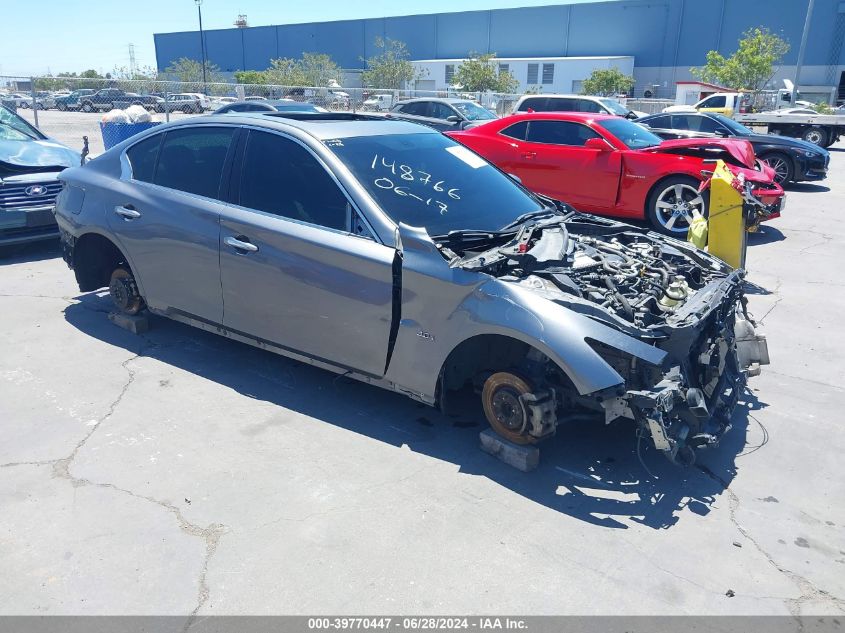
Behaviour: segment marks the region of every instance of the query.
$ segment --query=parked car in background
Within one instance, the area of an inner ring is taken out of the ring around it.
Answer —
[[[216,110],[224,105],[236,102],[240,100],[236,97],[225,96],[223,97],[214,97],[210,99],[210,105],[212,110]]]
[[[115,108],[125,108],[131,105],[140,105],[150,110],[162,112],[165,106],[165,100],[160,97],[149,95],[142,95],[113,88],[98,90],[93,94],[84,96],[79,99],[80,109],[85,112],[102,111],[108,111]]]
[[[28,108],[32,106],[32,99],[31,95],[27,95],[20,93],[10,93],[5,95],[4,99],[6,102],[10,102],[14,104],[16,108]]]
[[[641,119],[637,122],[646,125],[656,134],[664,139],[705,138],[733,138],[747,140],[752,144],[756,156],[774,169],[776,181],[780,184],[791,182],[822,180],[826,178],[830,156],[826,150],[814,144],[802,140],[771,134],[756,134],[750,129],[731,119],[720,114],[701,112],[677,112],[669,114],[656,114]]]
[[[202,93],[182,93],[194,97],[198,100],[201,107],[203,111],[212,110],[211,100],[208,96]]]
[[[64,96],[55,97],[55,105],[57,109],[61,111],[78,110],[81,108],[80,100],[84,97],[92,95],[97,91],[90,89],[78,89]]]
[[[618,116],[574,113],[528,113],[514,115],[471,129],[447,134],[519,179],[530,190],[571,204],[578,210],[627,219],[647,219],[654,229],[684,239],[693,218],[707,214],[707,192],[700,193],[699,188],[714,159],[722,158],[734,173],[741,174],[755,186],[754,195],[768,207],[767,217],[778,216],[784,193],[782,187],[774,182],[774,170],[756,160],[751,145],[746,141],[722,139],[693,139],[664,141],[641,125]]]
[[[280,100],[244,101],[225,104],[215,111],[215,114],[237,113],[250,112],[326,112],[327,110],[309,103],[298,102],[291,99],[284,99]]]
[[[495,115],[472,100],[453,98],[419,98],[400,101],[390,109],[389,117],[423,124],[441,131],[447,131],[467,128],[496,119]]]
[[[62,169],[80,164],[79,154],[47,137],[19,116],[7,108],[0,106],[0,253],[10,247],[30,242],[57,238],[58,232],[53,212],[56,197],[61,189],[57,176]]]
[[[743,273],[688,244],[616,222],[573,213],[567,206],[534,196],[483,159],[435,130],[383,117],[334,113],[283,115],[206,116],[163,125],[129,139],[86,164],[61,174],[66,187],[57,206],[64,255],[83,293],[107,287],[118,310],[132,314],[143,309],[321,367],[450,411],[454,392],[480,393],[485,417],[497,434],[519,443],[534,443],[554,434],[560,422],[574,419],[600,427],[620,417],[675,463],[692,464],[697,448],[714,445],[730,427],[731,414],[745,388],[746,368],[768,362],[764,342],[744,316]]]
[[[394,99],[392,94],[376,94],[368,97],[364,100],[361,109],[365,111],[373,111],[384,112],[388,111],[393,107]]]
[[[243,99],[246,101],[264,101],[268,100],[266,97],[262,96],[247,96]]]
[[[169,112],[180,111],[186,114],[195,113],[200,113],[205,111],[199,98],[193,94],[183,93],[175,93],[168,95],[163,105],[164,110]]]
[[[513,113],[530,111],[539,112],[579,112],[605,114],[620,116],[630,119],[636,119],[646,115],[646,113],[629,109],[613,98],[569,94],[540,94],[538,95],[523,95],[516,103],[513,108]]]

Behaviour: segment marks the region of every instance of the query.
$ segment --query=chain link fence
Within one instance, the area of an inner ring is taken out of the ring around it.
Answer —
[[[369,88],[315,87],[151,80],[93,79],[74,77],[24,77],[0,76],[0,103],[13,109],[47,135],[76,150],[82,150],[84,137],[88,137],[90,153],[96,154],[105,150],[99,125],[105,113],[138,104],[150,112],[154,121],[165,122],[205,114],[233,101],[287,99],[334,111],[365,112],[387,112],[399,100],[423,97],[459,97],[473,100],[499,116],[510,114],[521,94],[482,92],[373,89]],[[668,100],[627,99],[627,107],[653,114],[672,102]]]

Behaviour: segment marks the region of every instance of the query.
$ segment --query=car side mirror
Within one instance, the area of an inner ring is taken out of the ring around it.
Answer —
[[[727,131],[725,130],[720,129],[715,131],[715,135],[723,138],[727,138],[729,135]]]
[[[631,120],[635,120],[639,118],[633,111],[629,111],[625,116],[625,118]]]
[[[453,115],[449,116],[445,119],[447,122],[454,123],[458,123],[462,120],[456,115]]]
[[[586,140],[583,147],[587,148],[592,149],[600,151],[610,151],[613,149],[610,145],[605,139],[597,137],[593,137]]]

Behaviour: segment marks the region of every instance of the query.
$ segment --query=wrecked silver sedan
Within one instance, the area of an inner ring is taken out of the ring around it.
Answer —
[[[162,126],[124,142],[84,166],[65,171],[57,208],[65,256],[83,292],[108,287],[118,309],[131,314],[146,310],[392,390],[433,406],[448,408],[455,391],[474,389],[492,429],[516,443],[538,442],[588,414],[603,424],[622,417],[673,461],[690,464],[698,448],[715,444],[726,430],[747,377],[768,361],[765,340],[756,334],[744,306],[743,275],[688,244],[624,224],[575,213],[564,204],[534,196],[476,154],[426,127],[357,114],[277,114],[210,116]]]

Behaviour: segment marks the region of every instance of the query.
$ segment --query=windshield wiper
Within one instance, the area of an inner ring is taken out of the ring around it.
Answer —
[[[503,231],[520,225],[529,220],[544,217],[555,215],[566,215],[554,207],[545,207],[542,209],[525,213],[519,216],[512,222],[502,227],[499,231]]]

